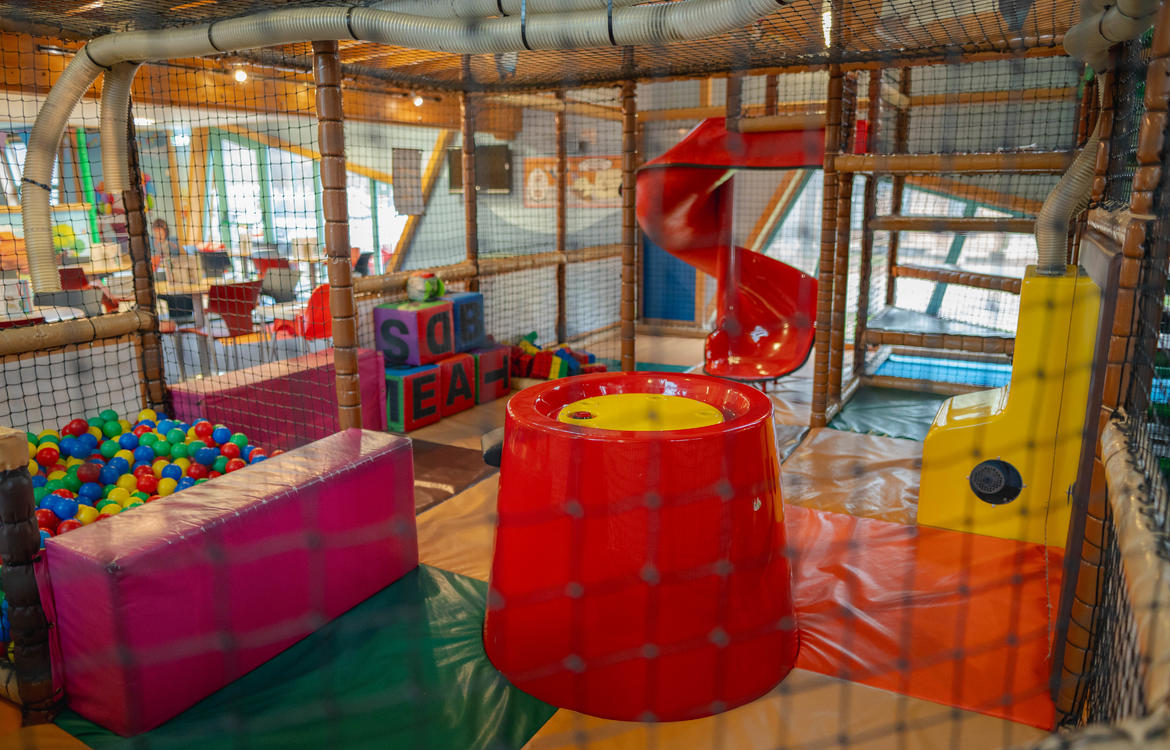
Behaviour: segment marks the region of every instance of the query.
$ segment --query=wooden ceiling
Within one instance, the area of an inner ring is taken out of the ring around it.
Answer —
[[[632,75],[642,78],[719,74],[738,70],[817,65],[833,60],[847,63],[890,64],[913,58],[951,59],[971,54],[1003,54],[1041,47],[1056,47],[1077,16],[1077,3],[1061,0],[836,0],[837,13],[829,14],[831,0],[795,0],[749,28],[710,39],[635,48],[631,70],[619,49],[523,52],[516,55],[474,55],[470,61],[471,80],[465,82],[460,55],[347,40],[339,43],[346,72],[418,88],[459,89],[469,86],[498,90],[585,85],[617,81]],[[40,0],[32,4],[21,0],[0,0],[0,17],[9,29],[87,38],[115,30],[161,28],[200,23],[285,6],[322,5],[302,0]],[[309,60],[307,44],[241,53],[241,57],[307,70]],[[826,45],[826,31],[835,37],[836,46]]]

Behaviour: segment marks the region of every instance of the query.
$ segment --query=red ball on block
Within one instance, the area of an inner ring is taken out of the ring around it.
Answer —
[[[510,371],[510,351],[508,347],[502,346],[477,350],[471,353],[475,357],[476,387],[476,403],[482,404],[508,394],[511,390]]]
[[[475,406],[475,358],[467,354],[459,354],[439,361],[441,393],[440,413],[443,418]]]
[[[440,368],[434,365],[412,368],[390,368],[386,369],[387,420],[389,429],[401,432],[407,432],[438,421],[441,417],[441,379]]]

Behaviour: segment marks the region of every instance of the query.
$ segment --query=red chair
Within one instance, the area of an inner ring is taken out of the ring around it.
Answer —
[[[332,318],[331,313],[329,284],[322,284],[315,289],[310,297],[306,307],[292,319],[276,319],[273,324],[273,335],[288,338],[296,337],[305,340],[314,340],[332,337]]]
[[[255,327],[253,315],[259,301],[260,281],[212,285],[208,292],[208,301],[204,311],[210,316],[215,316],[223,325],[223,329],[216,325],[217,319],[209,319],[204,328],[188,326],[176,329],[179,334],[187,333],[208,338],[218,342],[231,345],[230,351],[237,352],[235,369],[238,369],[239,361],[237,345],[259,341],[262,345],[266,338]],[[211,347],[212,368],[218,370],[214,347]]]
[[[291,268],[290,261],[284,258],[262,257],[253,257],[252,260],[258,275],[261,280],[269,269],[280,268],[286,269]]]
[[[101,301],[106,312],[116,312],[118,308],[118,303],[104,286],[90,282],[83,268],[75,266],[58,267],[60,283],[63,291],[74,291],[90,289],[96,289],[101,291]]]

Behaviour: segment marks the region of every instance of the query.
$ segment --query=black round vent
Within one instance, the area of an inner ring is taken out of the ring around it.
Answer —
[[[1022,478],[1017,469],[1008,462],[998,459],[984,461],[975,466],[968,478],[972,490],[979,499],[993,505],[1000,505],[1008,503],[1016,499],[1023,488]]]

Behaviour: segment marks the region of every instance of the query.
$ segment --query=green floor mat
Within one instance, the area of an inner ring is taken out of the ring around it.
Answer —
[[[267,749],[376,748],[516,750],[524,745],[556,710],[512,687],[491,665],[482,648],[481,631],[487,584],[423,565],[402,579],[266,663],[156,729],[127,740],[67,710],[56,722],[61,728],[97,750],[109,748],[176,750],[180,748]]]
[[[836,429],[923,441],[941,404],[947,397],[936,394],[877,387],[861,387],[829,426]]]
[[[636,371],[676,372],[681,373],[691,370],[696,365],[676,365],[647,362],[636,362]],[[619,359],[599,358],[596,361],[605,364],[610,371],[619,371],[621,368],[621,363]]]

